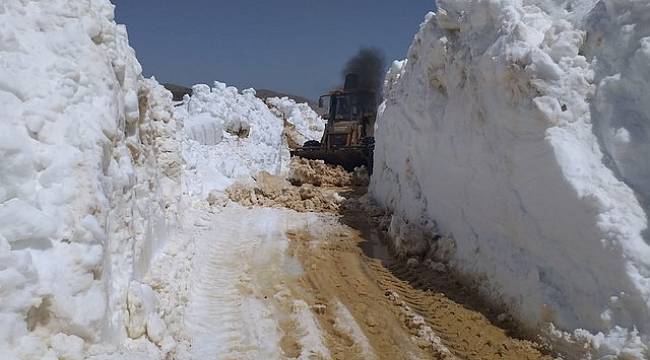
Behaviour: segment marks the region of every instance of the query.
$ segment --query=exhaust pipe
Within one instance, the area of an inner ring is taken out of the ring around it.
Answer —
[[[358,74],[350,73],[345,76],[344,90],[348,90],[357,89],[359,86],[359,78]]]

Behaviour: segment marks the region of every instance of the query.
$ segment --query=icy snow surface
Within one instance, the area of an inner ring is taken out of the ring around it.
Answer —
[[[650,167],[650,4],[645,0],[560,1],[550,0],[455,1],[440,0],[438,12],[428,14],[411,46],[407,60],[393,63],[386,80],[386,100],[380,108],[372,192],[380,201],[394,210],[399,222],[427,226],[433,219],[442,233],[451,235],[456,242],[451,261],[463,272],[474,275],[489,296],[508,305],[521,321],[532,327],[550,322],[563,331],[575,332],[576,337],[589,340],[596,356],[627,356],[641,359],[650,339],[650,248],[647,227]]]
[[[125,325],[131,320],[127,311],[127,295],[130,286],[138,287],[138,279],[166,238],[175,210],[176,195],[180,190],[180,159],[178,142],[174,139],[178,128],[171,116],[171,95],[154,81],[142,79],[140,66],[128,44],[126,29],[113,21],[113,7],[109,1],[50,0],[45,2],[0,1],[0,160],[0,335],[0,353],[3,359],[25,358],[34,359],[49,358],[81,359],[89,346],[102,342],[108,346],[125,342],[128,336]],[[156,316],[154,308],[147,316]]]

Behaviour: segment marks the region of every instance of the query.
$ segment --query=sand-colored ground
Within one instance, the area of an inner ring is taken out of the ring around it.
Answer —
[[[412,258],[397,259],[389,249],[385,212],[358,199],[365,193],[365,187],[324,187],[332,185],[354,185],[356,175],[316,162],[293,160],[293,181],[263,173],[258,174],[254,183],[236,184],[227,191],[230,199],[253,209],[259,207],[287,208],[302,212],[324,213],[320,215],[300,214],[286,232],[289,245],[285,255],[301,263],[302,273],[297,276],[278,275],[275,279],[260,281],[256,288],[269,290],[263,299],[274,299],[275,317],[282,335],[278,345],[284,358],[339,359],[552,359],[542,353],[542,347],[532,342],[513,338],[510,334],[521,335],[507,317],[485,304],[476,290],[464,286],[445,264]],[[312,215],[306,225],[297,225],[296,221]]]
[[[381,238],[365,239],[362,231],[346,225],[330,226],[328,231],[315,234],[309,230],[288,233],[291,244],[289,252],[301,261],[305,272],[299,283],[305,290],[305,301],[322,306],[316,314],[322,328],[326,330],[328,346],[334,359],[367,359],[369,355],[359,351],[359,346],[348,341],[337,332],[337,304],[343,304],[349,311],[367,340],[373,357],[379,359],[551,359],[542,354],[535,343],[512,338],[502,329],[494,325],[482,314],[450,299],[444,294],[425,289],[428,284],[435,288],[439,282],[449,282],[446,287],[456,287],[462,292],[462,285],[454,280],[452,276],[416,265],[403,263],[392,258],[382,244],[376,242]],[[347,213],[343,210],[344,221],[349,223],[369,221],[357,212]],[[370,247],[366,253],[374,251],[376,258],[366,256],[361,246]]]
[[[335,190],[317,187],[308,183],[303,184],[299,186],[294,186],[285,179],[281,177],[271,175],[266,172],[260,172],[255,177],[255,181],[248,183],[235,183],[226,190],[227,195],[231,200],[239,203],[245,206],[258,206],[263,207],[286,208],[301,212],[315,211],[322,212],[334,212],[338,211],[343,200]]]

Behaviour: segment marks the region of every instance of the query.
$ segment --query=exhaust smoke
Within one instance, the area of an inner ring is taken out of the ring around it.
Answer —
[[[343,77],[345,78],[350,74],[356,74],[355,84],[357,88],[374,91],[379,97],[381,94],[382,86],[385,74],[385,58],[383,52],[377,48],[361,48],[355,56],[348,60],[343,71]]]

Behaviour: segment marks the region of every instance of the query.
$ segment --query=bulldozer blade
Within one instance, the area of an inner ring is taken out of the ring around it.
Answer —
[[[333,165],[339,165],[348,171],[353,171],[356,167],[363,166],[367,166],[368,158],[362,150],[358,149],[349,149],[325,150],[318,148],[300,148],[290,152],[292,156],[296,156],[312,160],[323,160],[325,163]]]

